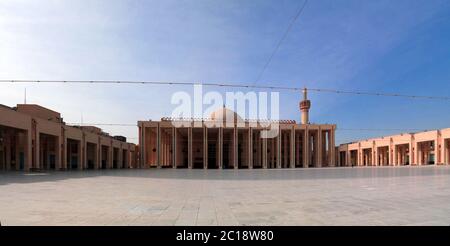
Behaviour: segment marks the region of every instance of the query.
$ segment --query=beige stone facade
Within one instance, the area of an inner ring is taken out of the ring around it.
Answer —
[[[335,125],[323,124],[297,124],[292,120],[278,121],[279,134],[273,138],[261,138],[261,132],[268,129],[262,121],[242,120],[242,125],[236,121],[231,124],[225,124],[221,127],[211,126],[224,119],[216,115],[228,115],[233,114],[238,118],[236,114],[227,109],[219,109],[207,119],[200,119],[184,120],[184,127],[177,127],[176,123],[182,120],[166,119],[159,121],[138,121],[139,130],[140,164],[143,168],[153,167],[219,169],[258,168],[291,168],[331,166],[335,165],[334,141]]]
[[[245,120],[234,112],[225,108],[220,108],[204,119],[177,119],[163,118],[159,121],[138,121],[139,146],[126,142],[126,138],[119,136],[111,136],[95,126],[70,126],[65,123],[59,113],[38,105],[28,104],[19,104],[13,108],[0,105],[0,170],[69,170],[127,168],[168,168],[231,169],[331,167],[340,166],[388,166],[450,164],[450,128],[416,133],[407,133],[364,140],[345,144],[335,147],[335,138],[336,124],[313,124],[309,122],[309,111],[311,104],[304,91],[304,100],[300,102],[301,125],[292,120],[267,121]],[[272,128],[275,124],[278,134],[274,137],[262,138],[262,133]]]
[[[413,165],[450,164],[449,155],[450,157],[450,128],[445,129],[412,133],[407,133],[364,140],[340,145],[337,149],[338,154],[337,161],[338,165],[343,166],[392,166]]]
[[[0,105],[0,170],[57,170],[76,169],[127,168],[136,167],[136,145],[125,142],[123,137],[113,137],[94,126],[70,126],[65,124],[59,113],[38,105],[28,104],[20,104],[13,108]]]

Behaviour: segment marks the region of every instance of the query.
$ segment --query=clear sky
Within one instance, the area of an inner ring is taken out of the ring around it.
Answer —
[[[56,1],[0,0],[0,79],[111,80],[147,80],[246,83],[253,83],[302,3],[302,0],[228,0],[100,1]],[[310,0],[264,74],[258,84],[388,92],[424,95],[450,96],[450,0],[404,0],[378,1]],[[23,102],[24,88],[27,87],[27,102],[41,105],[61,112],[66,122],[85,122],[134,123],[138,120],[157,119],[170,114],[174,107],[170,102],[171,93],[181,90],[192,91],[191,87],[173,87],[141,85],[0,84],[0,104],[11,106]],[[450,127],[450,101],[438,101],[310,93],[312,105],[310,118],[312,122],[337,124],[338,128],[378,128],[433,129]],[[281,92],[281,118],[299,120],[298,103],[301,96],[292,92]],[[337,134],[337,143],[395,133],[399,131],[351,131],[339,130]],[[123,134],[136,143],[137,127],[102,127],[113,134]]]

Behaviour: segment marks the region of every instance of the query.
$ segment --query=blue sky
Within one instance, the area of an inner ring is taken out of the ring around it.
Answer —
[[[285,0],[271,1],[265,0],[117,1],[18,1],[2,0],[0,4],[0,79],[113,80],[147,80],[246,83],[255,83],[259,73],[302,2]],[[264,74],[258,84],[388,92],[425,95],[450,96],[450,0],[342,1],[310,0]],[[28,88],[28,103],[37,103],[61,112],[66,122],[80,122],[82,114],[84,122],[134,123],[138,120],[155,119],[169,115],[175,106],[170,104],[171,93],[179,90],[192,91],[190,87],[177,87],[122,85],[0,84],[0,103],[11,106],[23,102],[24,87]],[[319,123],[335,123],[340,128],[377,128],[432,129],[450,127],[450,102],[379,97],[368,97],[322,93],[311,93],[311,121]],[[281,92],[281,118],[299,120],[298,103],[301,95],[290,92]],[[398,132],[394,131],[346,131],[337,131],[337,143]],[[106,131],[127,136],[136,142],[137,129],[132,127],[103,127]]]

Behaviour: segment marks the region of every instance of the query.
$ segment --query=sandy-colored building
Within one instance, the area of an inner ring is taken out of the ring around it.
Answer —
[[[300,103],[301,123],[297,124],[294,120],[265,121],[255,120],[244,120],[236,113],[224,107],[218,109],[205,119],[177,119],[163,118],[159,121],[139,121],[139,146],[126,142],[126,138],[121,136],[111,136],[95,126],[70,126],[65,123],[59,113],[38,105],[28,104],[19,104],[15,107],[0,106],[0,170],[50,170],[132,168],[148,168],[153,167],[174,168],[229,169],[248,168],[297,168],[347,166],[386,166],[450,164],[450,128],[445,129],[387,136],[348,143],[335,147],[335,136],[336,124],[313,124],[309,122],[309,110],[311,106],[305,89],[304,98]],[[274,137],[262,138],[263,133],[275,126],[278,133]]]
[[[364,140],[345,144],[341,144],[338,148],[338,154],[337,163],[341,166],[391,166],[414,165],[450,164],[450,128],[445,129],[412,133],[407,133]]]
[[[0,170],[55,170],[78,169],[127,168],[136,167],[136,145],[126,142],[126,138],[119,136],[114,137],[93,126],[70,126],[65,124],[59,113],[38,105],[30,104],[20,104],[12,108],[0,104]]]
[[[178,168],[224,169],[233,168],[283,168],[318,167],[335,166],[335,132],[336,126],[331,124],[310,124],[308,114],[311,103],[307,99],[305,90],[304,99],[300,104],[302,123],[298,124],[292,120],[272,121],[278,126],[279,134],[274,138],[261,138],[261,132],[267,130],[267,121],[247,120],[242,119],[238,114],[224,107],[214,111],[208,119],[176,119],[164,118],[159,121],[138,121],[139,130],[140,166],[144,168],[155,167]]]

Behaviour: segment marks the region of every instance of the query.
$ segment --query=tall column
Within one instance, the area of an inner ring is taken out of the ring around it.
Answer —
[[[289,168],[290,166],[290,160],[288,160],[289,156],[291,156],[287,153],[290,153],[290,146],[288,147],[289,140],[290,134],[286,133],[281,135],[282,139],[281,145],[283,146],[283,156],[281,153],[281,149],[280,147],[279,155],[281,160],[283,160],[283,161],[280,165],[280,167],[285,167]]]
[[[150,166],[148,160],[150,153],[148,153],[152,150],[148,148],[152,145],[151,144],[148,140],[147,142],[147,129],[143,124],[143,143],[141,148],[142,160],[142,167],[145,168],[149,168]],[[151,136],[151,133],[148,135]]]
[[[438,136],[434,141],[434,151],[435,155],[434,160],[435,158],[434,164],[436,165],[441,163],[440,154],[441,150],[440,145],[438,140],[439,138]]]
[[[420,143],[416,143],[416,165],[422,165],[421,160],[422,162],[421,158],[422,160],[421,155],[422,153],[420,152],[422,152],[420,147]]]
[[[167,143],[167,137],[165,133],[163,133],[163,129],[160,128],[160,148],[161,148],[160,155],[159,167],[162,167],[166,165],[168,160],[167,156],[168,148],[169,147]]]
[[[65,157],[67,165],[64,168],[63,166],[64,170],[70,170],[72,167],[72,150],[73,142],[71,142],[67,141],[67,143],[66,147],[63,148],[65,149],[64,151],[66,151],[65,155],[67,156]],[[79,157],[80,153],[79,145],[78,144],[76,145],[77,149],[76,156]],[[78,159],[77,160],[77,165],[79,164]],[[61,150],[61,154],[63,151],[63,150]],[[57,139],[56,141],[58,141]],[[58,167],[58,164],[57,165]]]
[[[282,133],[280,127],[278,130],[278,136],[276,138],[277,143],[276,144],[276,160],[275,158],[276,164],[276,168],[281,168],[281,163],[283,159],[281,155],[281,148],[283,139],[282,138]],[[275,140],[276,139],[272,140],[275,141]],[[284,154],[287,155],[287,153]]]
[[[160,134],[159,137],[160,135],[159,140],[160,138],[159,143],[157,149],[158,149],[157,154],[157,168],[159,168],[165,164],[165,152],[166,150],[164,134]],[[161,130],[163,129],[158,129]],[[158,157],[159,154],[159,159]],[[158,140],[157,141],[158,143]]]
[[[166,157],[167,161],[166,166],[172,166],[172,156],[173,156],[171,152],[173,152],[173,145],[171,144],[173,139],[171,134],[167,134],[166,136],[166,140],[167,148]]]
[[[192,157],[192,148],[193,150],[192,141],[192,127],[189,127],[188,130],[188,168],[191,169],[193,168]]]
[[[290,154],[291,152],[290,159],[290,168],[295,168],[295,136],[295,128],[293,127],[291,128],[290,141],[290,150],[291,148]]]
[[[132,161],[132,157],[134,154],[134,152],[132,152],[133,148],[132,149],[132,145],[128,144],[126,153],[125,166],[127,169],[136,168],[136,166],[134,166]]]
[[[102,162],[101,164],[102,160],[102,148],[100,137],[98,137],[98,140],[96,146],[96,156],[95,169],[101,169],[102,167],[101,168]]]
[[[303,166],[304,168],[308,168],[310,164],[310,157],[309,159],[310,152],[309,133],[309,129],[307,128],[305,128],[304,132],[304,136],[303,153],[304,153],[303,157],[304,161],[303,162]]]
[[[327,145],[326,158],[326,162],[328,167],[330,167],[332,166],[331,162],[332,156],[331,139],[331,134],[332,130],[330,130],[325,133],[327,134],[324,134],[324,138]]]
[[[248,153],[248,163],[249,169],[253,169],[253,150],[254,148],[253,143],[253,139],[252,128],[249,127],[248,130],[248,146],[249,144]]]
[[[378,150],[378,147],[375,142],[373,145],[373,159],[374,157],[373,162],[372,160],[374,166],[378,166],[380,165],[379,161],[380,157],[379,159],[380,154]]]
[[[289,131],[287,131],[285,135],[285,139],[284,143],[285,149],[284,147],[285,155],[285,160],[284,167],[289,168],[290,168],[291,164],[292,156],[293,155],[291,145],[291,132]]]
[[[389,140],[388,151],[388,160],[387,162],[388,166],[389,166],[393,165],[393,155],[392,144],[391,140]]]
[[[351,153],[349,149],[348,149],[345,151],[346,155],[346,161],[345,165],[348,166],[352,166]]]
[[[140,127],[141,132],[140,138],[141,136],[140,147],[139,145],[140,151],[140,164],[141,168],[143,168],[145,167],[147,162],[146,159],[146,150],[147,152],[146,145],[146,140],[145,135],[146,129],[143,123],[142,124]]]
[[[316,163],[316,167],[322,167],[323,155],[322,157],[323,147],[322,134],[322,130],[319,126],[318,132],[317,139],[318,137],[317,146],[318,146],[317,150],[317,159],[318,159]]]
[[[169,149],[168,138],[167,134],[161,132],[161,139],[163,147],[163,151],[160,158],[161,158],[160,163],[160,167],[168,165],[169,159],[167,153],[168,155]]]
[[[405,164],[405,160],[406,152],[407,147],[406,147],[403,145],[401,149],[401,155],[400,153],[399,158],[398,165],[403,165]]]
[[[277,153],[279,162],[277,160],[277,168],[284,168],[285,164],[286,166],[289,151],[290,150],[286,149],[287,143],[287,135],[286,133],[282,134],[284,133],[280,130],[279,134],[278,149]],[[281,154],[282,152],[283,150],[283,154]]]
[[[304,131],[299,130],[301,131],[296,131],[295,135],[296,141],[295,146],[296,166],[298,163],[298,166],[304,167],[304,163],[306,162],[305,155],[306,154],[305,147],[306,142],[305,137],[306,136],[304,132]]]
[[[205,126],[203,126],[203,159],[204,169],[208,169],[208,134],[207,127]]]
[[[156,149],[157,159],[156,157],[157,164],[157,168],[161,168],[161,150],[161,128],[159,124],[158,123],[157,130],[157,134]]]
[[[177,168],[177,144],[176,146],[177,140],[177,131],[175,127],[172,127],[172,159],[172,166],[173,168]]]
[[[40,138],[40,134],[37,126],[36,128],[35,145],[35,159],[34,168],[41,169],[41,155],[40,142],[41,142]]]
[[[393,159],[391,160],[393,160],[392,164],[393,166],[397,166],[398,164],[398,154],[399,150],[397,146],[393,144],[392,145],[393,155]]]
[[[32,168],[33,164],[32,156],[33,154],[33,145],[32,143],[33,135],[31,127],[30,129],[28,129],[26,134],[25,149],[25,154],[24,152],[25,160],[24,167],[25,171],[29,171]],[[16,149],[16,169],[19,168],[20,164],[19,155],[17,155],[18,149],[17,147]],[[18,145],[18,143],[16,140],[16,145]]]
[[[82,153],[83,155],[82,150],[82,145],[81,147],[82,141],[80,140],[77,145],[77,168],[80,170],[82,170],[82,164],[83,162]]]
[[[360,145],[358,148],[358,158],[359,156],[358,162],[358,166],[364,166],[364,159],[362,158],[364,158],[363,154],[364,156],[364,152],[362,148],[361,147]]]
[[[59,135],[52,136],[53,139],[55,139],[54,145],[55,165],[55,170],[60,170],[63,162],[63,145],[65,137],[65,130],[63,126],[62,128],[61,126]],[[49,156],[50,158],[50,153],[48,153],[45,157],[48,164],[49,170],[50,168],[50,163]],[[50,140],[46,139],[46,141],[50,142]]]
[[[380,147],[382,148],[377,147],[378,157],[377,155],[377,160],[378,166],[383,166],[388,161],[385,161],[385,157],[386,153],[385,151],[385,147]]]
[[[277,168],[277,159],[278,143],[277,139],[279,138],[271,138],[270,141],[270,147],[271,151],[270,152],[270,168]],[[268,138],[268,142],[269,144],[269,140]]]
[[[442,139],[442,146],[441,157],[442,163],[443,165],[447,164],[447,151],[445,139]]]
[[[161,143],[160,143],[162,151],[160,155],[160,159],[159,166],[160,167],[167,165],[168,161],[168,156],[167,156],[169,145],[168,147],[167,136],[164,132],[164,135],[161,128],[160,131],[161,129]]]
[[[118,169],[120,169],[124,168],[123,163],[123,147],[121,142],[118,153],[118,161],[117,159],[118,164],[117,165]]]
[[[263,168],[266,169],[267,169],[267,138],[262,138],[262,144],[263,146],[262,151],[263,161],[262,159]]]
[[[236,125],[235,124],[233,131],[233,165],[234,169],[238,169],[238,164],[239,166],[238,159],[238,129]]]
[[[103,159],[105,159],[105,167],[107,170],[108,166],[108,161],[107,163],[108,155],[108,151],[104,151],[106,152],[104,154],[103,151],[103,146],[106,148],[108,147],[105,144],[105,146],[103,145],[101,143],[99,150],[99,169],[103,169]],[[107,150],[109,149],[105,149]],[[104,155],[105,154],[105,157]]]
[[[67,149],[68,144],[67,139],[64,134],[64,136],[61,142],[62,143],[61,152],[61,161],[58,165],[60,170],[61,169],[66,170],[68,168],[67,157],[68,156]]]
[[[336,166],[336,155],[335,138],[335,131],[333,126],[330,131],[329,137],[330,153],[330,166],[332,167]]]
[[[83,169],[87,169],[88,167],[87,148],[87,144],[85,136],[85,133],[82,133],[82,141],[83,145],[82,143],[83,149],[83,161],[82,166],[83,164]]]
[[[377,154],[377,150],[375,144],[375,142],[373,142],[372,147],[372,159],[371,164],[372,166],[376,166],[377,164],[376,165]]]
[[[166,166],[172,166],[172,156],[173,156],[171,152],[173,152],[173,145],[171,144],[173,139],[171,134],[166,134],[166,143],[167,147],[166,158],[167,159]]]
[[[445,158],[445,164],[449,165],[450,163],[450,141],[445,141],[444,139]]]
[[[414,141],[414,135],[411,135],[411,138],[409,142],[409,165],[411,165],[415,164],[416,160],[416,154],[415,156],[416,151]]]
[[[170,145],[171,139],[168,137],[170,136],[169,134],[165,134],[165,141],[166,149],[164,153],[165,157],[165,160],[164,165],[166,166],[170,166],[171,164],[171,153],[170,155],[171,147],[171,143]]]
[[[114,149],[113,144],[111,139],[109,147],[109,151],[108,156],[109,156],[108,161],[108,168],[111,169],[113,168],[113,164],[114,154],[113,156]]]
[[[333,127],[332,133],[331,137],[332,135],[332,143],[333,151],[333,155],[336,156],[336,151],[337,149],[336,144],[336,140],[335,136],[336,132],[335,131],[335,127]],[[333,158],[332,163],[333,161],[332,165],[335,166],[336,166],[336,158]]]
[[[373,152],[373,148],[371,148],[369,154],[370,158],[369,163],[368,165],[373,166],[373,159],[374,157]]]
[[[444,139],[445,158],[445,164],[448,164],[446,165],[450,164],[450,141],[445,141]]]
[[[219,129],[218,139],[219,137],[219,146],[218,150],[219,154],[218,157],[219,155],[219,169],[222,169],[223,167],[223,129],[221,126]]]
[[[373,161],[375,166],[379,166],[379,154],[378,145],[377,147],[376,143],[374,143],[374,161]]]
[[[358,149],[356,151],[357,155],[356,153],[356,166],[361,166],[361,154],[362,156],[361,151],[359,146]]]
[[[342,166],[341,161],[341,153],[338,148],[337,151],[335,149],[336,154],[337,153],[335,160],[335,166]],[[336,146],[335,148],[337,148]]]
[[[125,152],[125,155],[123,156],[124,160],[123,165],[124,163],[124,168],[126,169],[130,168],[129,164],[130,154],[130,148],[128,144],[127,144]]]

